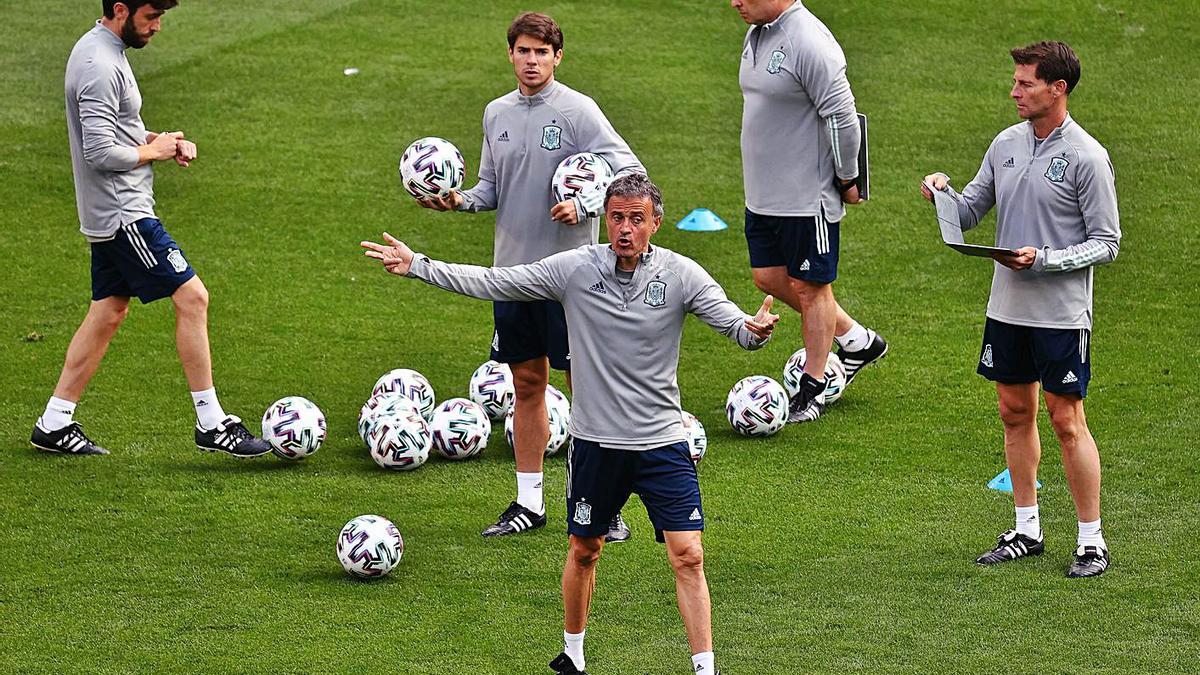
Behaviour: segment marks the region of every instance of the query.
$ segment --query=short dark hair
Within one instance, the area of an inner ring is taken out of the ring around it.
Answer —
[[[544,14],[532,12],[524,12],[515,18],[508,29],[507,38],[509,49],[513,48],[518,37],[525,35],[539,40],[552,46],[555,53],[563,49],[563,34],[557,23],[550,17]]]
[[[1066,82],[1068,94],[1072,92],[1079,80],[1081,71],[1079,59],[1068,44],[1058,41],[1043,41],[1020,48],[1014,48],[1010,53],[1015,64],[1022,65],[1036,64],[1036,76],[1049,84],[1061,80]]]
[[[611,182],[606,192],[604,203],[606,209],[611,198],[616,197],[641,198],[648,197],[652,203],[654,216],[663,216],[663,203],[660,189],[643,173],[627,173],[618,177]]]
[[[174,8],[178,5],[178,0],[102,0],[103,12],[105,18],[110,19],[114,18],[115,14],[114,6],[119,2],[127,6],[131,15],[136,13],[141,6],[149,4],[156,9],[164,11]]]

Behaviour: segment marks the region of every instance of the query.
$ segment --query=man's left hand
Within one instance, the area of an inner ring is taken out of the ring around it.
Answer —
[[[553,220],[568,225],[575,225],[579,223],[579,216],[573,199],[568,199],[556,204],[550,211],[550,215]]]
[[[368,257],[379,260],[387,271],[395,275],[404,276],[408,273],[415,255],[413,251],[406,244],[384,231],[383,237],[387,245],[383,245],[369,241],[363,241],[359,244],[365,249],[364,254]]]
[[[1017,271],[1024,270],[1030,268],[1036,260],[1037,248],[1028,246],[1017,249],[1018,256],[1008,256],[994,253],[993,258],[998,262],[1004,266]]]
[[[773,295],[767,295],[764,300],[762,305],[756,314],[752,319],[746,320],[745,325],[748,331],[752,333],[759,341],[764,341],[770,337],[776,324],[779,320],[779,315],[770,313],[773,302]]]

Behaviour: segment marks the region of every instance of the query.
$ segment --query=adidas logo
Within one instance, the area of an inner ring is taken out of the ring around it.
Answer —
[[[600,294],[607,294],[607,292],[602,281],[597,282],[588,288],[589,291]]]
[[[1015,162],[1013,157],[1011,157],[1005,162],[1001,165],[1005,168],[1011,168],[1015,167]]]
[[[203,407],[208,405],[207,401],[203,400],[200,400],[195,402],[195,406],[198,407]]]
[[[499,142],[508,142],[510,139],[507,130],[504,130],[497,140]]]
[[[800,271],[810,271],[810,263],[808,259],[805,259],[801,264],[799,268]]]
[[[1068,384],[1077,383],[1078,379],[1073,371],[1069,371],[1062,381],[1062,384]]]
[[[698,508],[695,508],[690,515],[689,518],[690,521],[697,521],[702,519],[701,515]]]

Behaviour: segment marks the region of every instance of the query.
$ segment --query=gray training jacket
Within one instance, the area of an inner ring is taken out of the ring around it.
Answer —
[[[552,254],[597,242],[603,194],[599,193],[577,200],[577,208],[590,216],[575,225],[566,225],[552,220],[549,214],[555,204],[551,184],[557,165],[568,156],[581,152],[591,152],[603,157],[615,173],[630,172],[646,173],[644,167],[609,122],[593,99],[554,80],[538,94],[526,97],[515,91],[492,101],[485,109],[483,121],[484,134],[478,184],[462,193],[464,200],[460,210],[475,212],[497,209],[493,264],[503,266],[531,263]]]
[[[140,116],[142,97],[133,73],[125,56],[125,45],[119,37],[97,22],[96,26],[78,40],[68,60],[65,77],[66,114],[80,228],[89,241],[104,241],[113,238],[121,225],[155,217],[153,191],[153,170],[149,163],[138,167],[137,147],[146,143],[147,132]]]
[[[1093,317],[1093,266],[1113,261],[1118,254],[1121,234],[1113,168],[1106,150],[1068,115],[1064,123],[1038,144],[1031,123],[1024,121],[1001,132],[992,142],[974,179],[965,187],[961,195],[948,188],[958,203],[963,230],[973,228],[995,204],[997,210],[996,245],[1013,249],[1029,246],[1039,248],[1033,268],[1016,272],[996,262],[986,316],[1015,325],[1067,329],[1091,329]]]
[[[797,0],[773,22],[749,28],[744,42],[738,79],[744,96],[741,143],[746,208],[758,215],[823,217],[830,222],[839,222],[846,212],[840,194],[833,184],[834,175],[846,180],[858,176],[858,154],[861,138],[854,98],[845,74],[846,62],[842,50],[826,26]]]
[[[485,300],[502,301],[556,300],[563,304],[568,326],[574,399],[570,425],[570,435],[608,447],[629,450],[645,450],[687,439],[682,424],[677,375],[683,320],[689,312],[749,351],[760,348],[766,341],[759,342],[744,326],[748,317],[725,294],[720,285],[696,261],[658,246],[643,255],[630,284],[622,286],[615,273],[617,257],[609,245],[595,244],[560,253],[528,265],[489,268],[436,261],[417,254],[408,275],[447,290]]]

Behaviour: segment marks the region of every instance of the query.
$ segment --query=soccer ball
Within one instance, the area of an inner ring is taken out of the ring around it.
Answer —
[[[557,389],[551,385],[547,385],[545,397],[550,433],[545,452],[547,456],[555,454],[566,442],[569,437],[570,404],[566,397]],[[514,407],[507,414],[505,420],[505,436],[510,447],[515,447],[513,436],[513,423]]]
[[[413,142],[402,154],[399,167],[402,184],[407,192],[418,199],[448,196],[450,192],[460,189],[464,182],[465,164],[462,156],[456,146],[444,139],[436,137],[425,137]]]
[[[453,398],[441,403],[434,412],[430,427],[433,438],[433,444],[440,454],[448,459],[457,460],[464,459],[480,454],[486,447],[491,431],[491,422],[487,414],[479,404],[464,398]]]
[[[837,354],[830,351],[825,367],[824,373],[827,384],[825,391],[825,404],[831,404],[837,401],[844,391],[847,384],[847,378],[844,366]],[[790,398],[797,396],[800,390],[800,381],[806,361],[806,350],[802,348],[794,353],[788,360],[785,366],[783,374],[783,384]]]
[[[688,444],[690,449],[691,457],[694,463],[699,463],[703,458],[706,452],[707,444],[707,437],[703,425],[696,416],[686,411],[682,412],[684,431],[688,438]]]
[[[326,422],[325,417],[318,407],[303,397],[293,396],[278,400],[267,409],[262,418],[262,438],[270,443],[273,453],[282,458],[292,460],[299,460],[315,453],[326,438]]]
[[[358,578],[367,579],[380,577],[389,573],[399,562],[403,554],[404,546],[402,537],[395,525],[388,519],[375,515],[362,515],[351,520],[344,526],[339,534],[336,546],[337,557],[345,571]]]
[[[778,432],[786,423],[788,415],[788,395],[780,384],[771,378],[759,375],[744,378],[735,384],[728,394],[726,405],[726,411],[729,422],[738,433],[748,436],[768,436]]]
[[[401,394],[393,393],[385,393],[377,396],[373,396],[362,406],[358,420],[358,432],[364,443],[367,443],[369,431],[375,420],[382,416],[394,415],[401,411],[410,410],[420,413],[416,405],[409,399]]]
[[[469,391],[470,399],[482,406],[491,419],[500,419],[508,413],[515,399],[515,393],[510,366],[490,360],[476,369],[470,378]]]
[[[573,197],[583,190],[599,185],[599,190],[605,190],[614,177],[612,169],[603,157],[589,152],[572,154],[559,164],[552,179],[552,190],[556,201],[561,202]]]
[[[423,464],[428,458],[432,442],[429,426],[424,417],[413,409],[376,417],[367,434],[367,443],[373,460],[382,468],[400,470],[412,470]]]
[[[372,391],[372,397],[390,393],[399,394],[411,400],[416,406],[422,415],[427,421],[431,418],[435,405],[434,391],[428,380],[420,373],[414,370],[404,368],[400,368],[387,372],[377,380]]]

